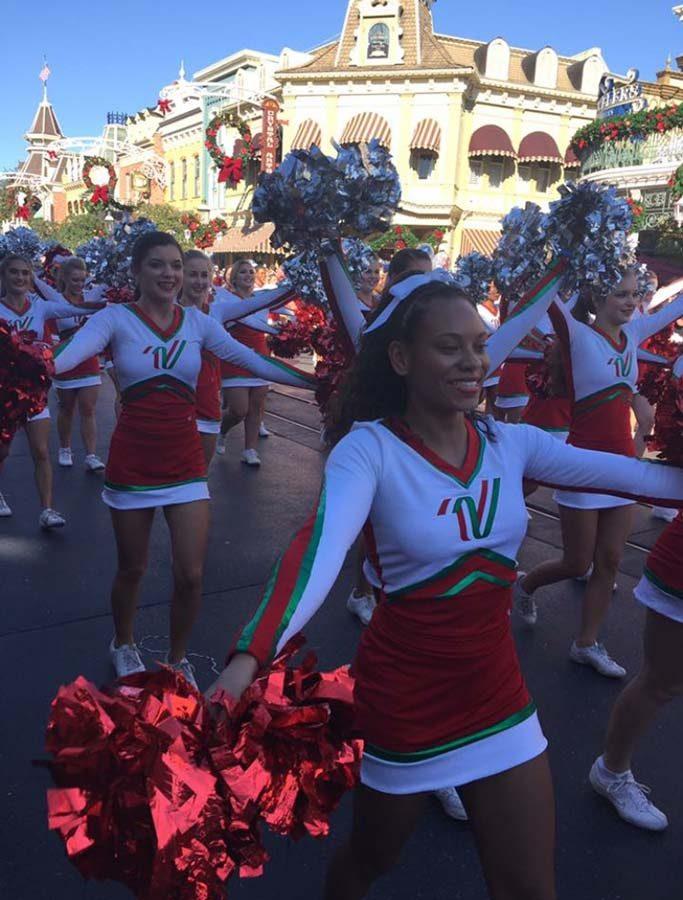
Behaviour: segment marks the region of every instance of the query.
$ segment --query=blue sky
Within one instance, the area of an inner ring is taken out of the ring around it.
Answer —
[[[107,111],[133,112],[156,101],[159,88],[174,79],[181,57],[190,73],[243,47],[277,53],[284,45],[305,51],[336,35],[342,26],[347,0],[224,0],[218,3],[196,3],[185,0],[70,0],[66,3],[39,0],[30,7],[30,21],[25,0],[3,0],[3,44],[0,56],[0,168],[12,168],[24,153],[23,133],[28,127],[42,90],[38,78],[44,53],[53,72],[48,91],[65,134],[73,136],[100,134]],[[622,72],[635,65],[648,80],[663,67],[667,54],[683,54],[683,25],[673,17],[671,0],[571,0],[562,3],[549,0],[437,0],[433,9],[437,31],[486,41],[501,34],[512,45],[537,49],[549,43],[560,53],[572,54],[599,45],[612,71]]]

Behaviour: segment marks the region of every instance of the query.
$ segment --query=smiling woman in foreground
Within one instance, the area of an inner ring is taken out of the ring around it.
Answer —
[[[328,435],[336,445],[329,458],[317,507],[277,564],[256,614],[238,639],[233,657],[216,684],[238,697],[280,646],[304,627],[326,598],[358,533],[364,528],[370,559],[365,571],[380,600],[363,638],[354,667],[358,726],[366,743],[350,841],[336,855],[328,874],[326,900],[353,900],[364,897],[375,880],[394,865],[423,810],[428,791],[458,785],[472,823],[490,896],[496,900],[554,900],[554,805],[545,738],[520,671],[508,620],[518,551],[527,526],[522,479],[663,500],[683,506],[683,474],[679,470],[562,445],[536,428],[492,422],[475,414],[487,368],[487,331],[473,304],[461,291],[428,275],[415,277],[415,288],[399,301],[388,295],[369,326],[339,402],[336,420]]]

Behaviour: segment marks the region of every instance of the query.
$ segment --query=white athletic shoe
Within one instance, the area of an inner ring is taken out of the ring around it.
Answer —
[[[196,689],[198,688],[194,672],[194,668],[190,663],[186,656],[177,663],[172,663],[168,662],[168,665],[173,669],[178,672]]]
[[[261,422],[258,433],[260,438],[268,438],[271,434],[263,422]]]
[[[136,644],[123,644],[118,647],[115,646],[115,639],[112,639],[109,649],[110,657],[118,679],[119,678],[147,670],[146,669]]]
[[[358,594],[354,587],[346,602],[347,609],[351,614],[357,616],[364,626],[368,626],[376,607],[376,602],[373,594]]]
[[[521,582],[526,573],[518,571],[516,580],[513,586],[513,608],[522,619],[530,628],[536,625],[538,617],[538,608],[532,596],[527,593],[522,587]]]
[[[90,472],[97,472],[105,469],[105,465],[97,455],[93,454],[88,454],[85,458],[84,463],[86,470]]]
[[[468,816],[466,811],[457,791],[454,787],[435,790],[434,795],[440,802],[445,814],[454,820],[463,822],[468,820]]]
[[[42,512],[39,518],[39,524],[42,529],[47,530],[62,527],[66,525],[66,519],[58,512],[50,508],[46,508]]]
[[[652,512],[652,518],[659,519],[668,522],[672,522],[676,517],[678,510],[659,506],[654,506]]]
[[[261,460],[256,450],[254,449],[247,449],[242,452],[241,457],[241,461],[247,465],[251,466],[256,467],[261,465]]]
[[[227,447],[227,435],[219,435],[217,439],[216,448],[216,454],[221,455],[225,455]]]
[[[600,756],[590,769],[589,780],[594,790],[612,804],[620,817],[631,824],[647,830],[661,831],[669,825],[667,816],[648,799],[650,788],[636,782],[631,771],[615,774],[606,769]]]
[[[12,515],[12,511],[2,494],[0,494],[0,517],[9,517]]]
[[[58,459],[59,465],[63,467],[69,467],[73,466],[73,456],[71,448],[59,448]]]
[[[588,647],[580,647],[574,642],[571,647],[570,652],[570,659],[578,664],[590,666],[595,669],[598,673],[610,678],[623,678],[626,674],[626,670],[610,657],[606,649],[603,644],[598,642]]]

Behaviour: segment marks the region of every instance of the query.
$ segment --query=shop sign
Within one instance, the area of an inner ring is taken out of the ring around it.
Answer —
[[[277,150],[279,137],[278,132],[278,113],[280,108],[278,102],[271,98],[267,98],[263,101],[262,110],[262,136],[261,159],[261,171],[268,173],[273,172],[277,164]]]
[[[639,81],[639,71],[631,68],[625,76],[616,76],[608,73],[603,76],[600,83],[597,110],[597,118],[602,119],[640,112],[647,107],[648,103],[643,96],[643,85]]]

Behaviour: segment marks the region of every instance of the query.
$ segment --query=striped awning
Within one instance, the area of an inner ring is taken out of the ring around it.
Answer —
[[[550,135],[544,132],[533,132],[525,137],[521,142],[518,155],[519,163],[542,162],[547,162],[560,164],[564,161],[555,141]]]
[[[290,148],[292,150],[308,150],[314,145],[320,147],[322,140],[322,129],[313,119],[306,119],[299,124]]]
[[[271,222],[244,229],[232,228],[225,233],[208,249],[208,253],[254,253],[266,254],[274,253],[269,240],[274,228]]]
[[[471,137],[468,152],[469,157],[478,157],[495,156],[516,158],[516,154],[509,136],[502,128],[496,125],[485,125],[476,130]]]
[[[474,251],[481,253],[487,256],[491,256],[496,248],[501,236],[500,230],[472,229],[465,228],[462,233],[460,254],[464,256]]]
[[[581,164],[580,161],[576,156],[571,146],[567,149],[564,160],[564,164],[565,168],[580,168]]]
[[[440,126],[432,119],[422,119],[416,126],[411,140],[410,149],[428,151],[438,154],[440,152],[441,134]]]
[[[354,144],[367,143],[376,138],[382,146],[388,149],[391,143],[391,130],[385,119],[377,113],[365,112],[352,117],[346,125],[342,134],[340,144]]]

